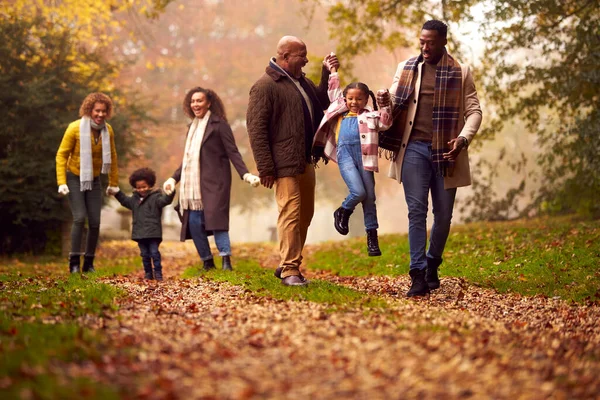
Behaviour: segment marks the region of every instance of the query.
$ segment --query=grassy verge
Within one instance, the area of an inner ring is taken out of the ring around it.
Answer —
[[[137,265],[124,263],[111,267],[103,267],[100,272],[83,276],[77,275],[65,276],[66,263],[61,259],[47,259],[25,260],[2,260],[0,270],[0,378],[0,390],[5,398],[75,399],[80,397],[106,399],[119,398],[118,389],[86,378],[69,379],[64,376],[62,368],[66,363],[100,362],[103,349],[107,345],[103,336],[77,325],[77,318],[90,314],[101,314],[106,311],[115,309],[115,299],[123,293],[113,286],[99,282],[96,278],[132,270]]]
[[[238,258],[234,267],[234,271],[224,271],[217,269],[206,272],[201,272],[199,267],[188,268],[183,274],[183,278],[192,278],[199,277],[220,282],[228,282],[235,285],[240,285],[246,288],[258,296],[268,296],[276,299],[287,300],[303,300],[328,304],[337,309],[353,308],[357,307],[380,308],[385,308],[387,304],[384,300],[335,284],[320,280],[312,280],[307,287],[289,287],[282,285],[280,281],[273,276],[273,270],[262,268],[256,261],[242,258]]]
[[[515,292],[527,295],[538,294],[580,302],[588,300],[600,301],[600,271],[597,267],[600,263],[600,221],[579,221],[569,217],[562,217],[504,222],[471,224],[453,227],[447,245],[439,275],[463,277],[475,284],[495,289],[501,292]],[[363,238],[320,245],[307,259],[307,264],[310,268],[331,271],[341,276],[394,275],[407,274],[409,262],[407,235],[385,235],[380,238],[383,257],[366,257]]]

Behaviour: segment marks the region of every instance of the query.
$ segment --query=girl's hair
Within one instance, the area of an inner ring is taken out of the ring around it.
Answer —
[[[213,90],[200,87],[194,87],[188,91],[183,101],[183,109],[185,114],[189,117],[193,119],[195,116],[192,110],[191,105],[191,99],[194,94],[199,92],[204,93],[208,102],[211,104],[209,108],[211,113],[215,114],[227,122],[226,114],[224,106],[222,101],[218,95]]]
[[[152,169],[148,168],[141,168],[136,170],[130,175],[129,180],[130,185],[134,188],[136,187],[136,182],[144,180],[151,187],[155,186],[156,180],[156,174]]]
[[[93,108],[96,103],[103,103],[106,107],[106,119],[110,119],[112,117],[113,105],[111,98],[104,93],[96,92],[97,93],[92,93],[86,96],[81,105],[79,111],[79,117],[87,116],[91,116]]]
[[[353,89],[357,89],[361,90],[364,94],[371,97],[372,102],[374,109],[374,110],[378,110],[377,105],[374,94],[368,87],[367,85],[361,82],[353,82],[346,86],[347,87],[343,90],[343,94],[344,98],[346,97],[348,90]]]

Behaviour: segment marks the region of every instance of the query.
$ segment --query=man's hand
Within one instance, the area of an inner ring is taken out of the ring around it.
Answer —
[[[325,57],[323,61],[323,65],[331,72],[336,72],[339,68],[340,64],[335,53],[331,52],[330,54]]]
[[[455,161],[458,156],[463,148],[465,148],[467,144],[467,139],[464,137],[460,136],[448,142],[448,144],[452,146],[452,150],[451,151],[447,153],[443,153],[443,158],[446,160]]]
[[[260,183],[265,187],[269,189],[271,189],[273,186],[275,181],[275,177],[273,176],[262,176],[264,177],[260,177]]]

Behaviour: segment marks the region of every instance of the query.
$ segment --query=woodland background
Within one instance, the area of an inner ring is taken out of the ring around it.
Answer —
[[[42,1],[0,1],[0,253],[29,252],[60,252],[60,228],[70,217],[67,201],[56,193],[54,156],[68,122],[77,119],[77,110],[85,94],[97,90],[110,94],[116,103],[116,115],[111,122],[116,131],[122,189],[128,190],[127,175],[134,169],[147,164],[156,170],[160,183],[179,165],[187,122],[180,105],[187,89],[199,85],[215,89],[223,99],[240,150],[251,171],[254,167],[244,124],[249,88],[262,73],[282,34],[299,35],[308,45],[310,63],[304,70],[316,80],[322,56],[334,50],[341,60],[344,81],[362,80],[374,90],[389,86],[398,62],[418,52],[418,33],[423,22],[433,17],[447,21],[450,29],[449,51],[473,66],[484,113],[484,125],[471,149],[475,185],[459,194],[457,209],[458,221],[503,220],[549,213],[575,212],[587,219],[597,217],[600,211],[600,137],[598,104],[600,87],[600,8],[597,1],[549,0],[366,1],[284,0],[274,3],[262,0],[241,1],[141,0],[96,2],[89,0]],[[385,175],[386,165],[378,177],[378,201],[386,232],[405,230],[403,191]],[[235,179],[232,196],[234,212],[243,216],[274,205],[271,191],[251,188]],[[334,165],[318,170],[318,196],[329,226],[330,210],[344,197],[344,186]]]

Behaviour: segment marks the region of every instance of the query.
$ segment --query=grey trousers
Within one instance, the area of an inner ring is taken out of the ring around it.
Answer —
[[[68,171],[67,172],[67,183],[69,190],[69,200],[73,217],[73,221],[71,233],[71,255],[81,255],[81,246],[83,231],[87,217],[88,226],[88,230],[85,253],[86,256],[94,256],[99,236],[100,219],[102,203],[102,190],[100,178],[96,177],[93,181],[92,190],[82,192],[80,189],[80,177]]]

